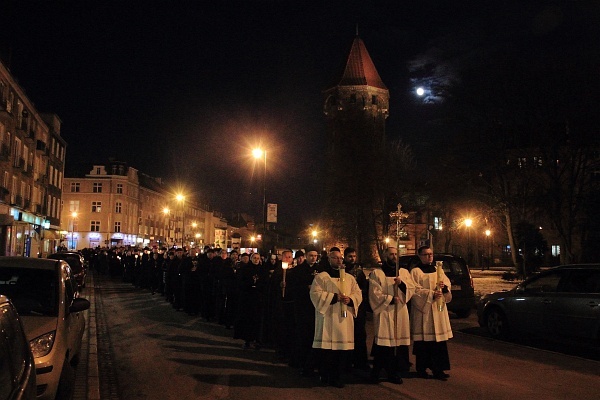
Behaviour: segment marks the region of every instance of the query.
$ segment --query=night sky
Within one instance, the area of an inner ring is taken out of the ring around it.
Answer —
[[[285,225],[316,223],[324,185],[331,184],[324,175],[325,124],[322,112],[322,93],[340,73],[357,29],[391,95],[390,112],[387,128],[388,138],[401,138],[417,149],[437,104],[444,102],[444,90],[464,65],[488,67],[485,57],[468,57],[474,52],[501,46],[521,52],[542,48],[599,48],[600,7],[593,1],[439,1],[257,1],[175,2],[108,1],[104,2],[0,1],[0,55],[40,112],[54,112],[62,119],[62,135],[68,143],[66,176],[81,171],[82,164],[116,158],[150,175],[164,178],[173,188],[185,183],[187,192],[199,196],[221,211],[251,211],[258,215],[262,198],[262,182],[256,174],[250,150],[261,142],[268,150],[267,201],[279,203],[279,219]],[[421,99],[413,91],[418,84],[432,89]]]

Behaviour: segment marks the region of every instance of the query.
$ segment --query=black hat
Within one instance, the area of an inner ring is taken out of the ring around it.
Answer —
[[[302,250],[298,250],[297,252],[296,250],[295,257],[293,258],[298,258],[305,255],[303,251]]]

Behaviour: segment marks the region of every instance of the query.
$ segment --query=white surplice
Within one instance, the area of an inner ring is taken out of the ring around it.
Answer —
[[[449,319],[448,311],[446,305],[441,312],[433,298],[437,281],[437,272],[425,273],[418,267],[414,267],[411,271],[411,275],[416,286],[416,291],[412,298],[410,316],[412,339],[415,341],[444,341],[453,337],[452,331]],[[452,296],[450,289],[451,283],[448,277],[444,273],[443,280],[444,284],[448,287],[448,292],[444,293],[443,297],[446,303],[451,302]]]

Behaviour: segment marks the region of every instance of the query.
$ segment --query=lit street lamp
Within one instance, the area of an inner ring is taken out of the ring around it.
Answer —
[[[262,204],[263,220],[263,236],[262,234],[263,242],[263,248],[266,238],[266,223],[267,225],[266,218],[266,191],[267,169],[267,154],[266,150],[263,150],[259,148],[256,148],[252,150],[253,157],[258,160],[258,159],[263,158],[264,165],[263,188],[263,200]]]
[[[75,225],[74,227],[75,220],[77,217],[77,212],[73,211],[71,214],[72,219],[71,222],[71,242],[69,248],[71,250],[75,250],[74,239],[74,233]]]
[[[170,222],[168,221],[168,217],[170,213],[170,209],[168,207],[164,207],[163,209],[163,213],[165,217],[165,226],[166,230],[165,233],[165,237],[164,237],[167,248],[168,248],[168,240],[170,236]]]
[[[473,219],[468,218],[466,219],[465,219],[464,223],[467,228],[467,255],[468,263],[471,267],[471,260],[470,241],[470,229],[473,223]]]
[[[184,247],[185,227],[185,197],[184,195],[180,193],[176,195],[176,198],[177,202],[181,204],[182,216],[181,241],[181,245],[182,249]],[[177,238],[176,237],[175,242],[177,242]]]

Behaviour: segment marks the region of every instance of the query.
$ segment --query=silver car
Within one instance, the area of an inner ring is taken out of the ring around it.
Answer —
[[[566,265],[552,268],[528,279],[511,290],[483,295],[478,304],[478,318],[480,326],[485,327],[493,337],[508,338],[520,332],[547,338],[574,338],[588,340],[595,344],[600,344],[600,264],[579,264],[577,265]]]
[[[35,361],[38,399],[62,399],[71,397],[74,381],[74,374],[85,326],[83,311],[91,307],[88,300],[77,297],[76,284],[71,275],[70,267],[65,261],[22,257],[0,257],[0,292],[11,299],[23,321],[26,333]]]

